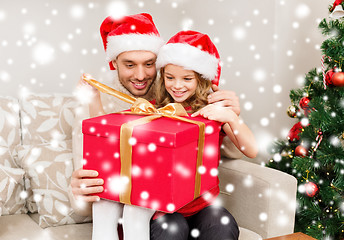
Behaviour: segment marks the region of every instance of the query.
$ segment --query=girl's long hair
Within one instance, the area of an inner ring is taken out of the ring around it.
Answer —
[[[207,96],[209,95],[211,87],[211,81],[203,78],[201,75],[196,72],[195,73],[196,78],[197,82],[197,85],[195,93],[186,100],[186,101],[182,103],[184,107],[186,106],[190,106],[192,110],[192,112],[195,112],[208,104]],[[174,100],[167,91],[164,84],[164,68],[160,68],[160,73],[158,77],[158,81],[156,85],[155,93],[156,107],[162,107],[169,103],[173,103],[175,101]]]

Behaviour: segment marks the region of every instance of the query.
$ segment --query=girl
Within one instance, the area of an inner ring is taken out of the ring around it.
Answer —
[[[250,130],[229,107],[223,107],[208,103],[207,97],[210,92],[212,84],[218,85],[221,69],[219,55],[216,48],[207,35],[193,31],[181,31],[174,36],[160,49],[156,64],[160,71],[160,78],[157,84],[156,97],[155,103],[159,108],[169,103],[180,103],[194,116],[200,115],[210,120],[218,121],[223,123],[222,128],[221,141],[226,134],[239,150],[248,157],[253,158],[257,156],[257,146],[253,135]],[[197,229],[200,234],[200,239],[238,239],[239,234],[238,227],[234,219],[226,209],[216,209],[210,210],[211,203],[219,193],[219,187],[209,191],[211,199],[200,197],[196,199],[181,209],[176,211],[184,216],[188,225],[187,229]],[[220,222],[214,227],[216,220],[216,214],[220,217],[227,216],[231,220],[228,226],[221,226]],[[150,239],[154,239],[153,235]]]

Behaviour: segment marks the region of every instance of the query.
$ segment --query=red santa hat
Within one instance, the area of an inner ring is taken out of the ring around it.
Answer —
[[[106,53],[107,59],[109,61],[111,70],[115,70],[111,62],[111,61],[115,60],[118,55],[123,52],[128,51],[141,50],[150,51],[157,54],[160,48],[164,42],[160,36],[151,16],[146,13],[139,14],[128,16],[118,19],[116,19],[110,16],[105,19],[101,25],[100,30],[101,35]]]
[[[181,66],[188,70],[192,70],[200,74],[206,79],[210,80],[214,84],[218,85],[221,71],[220,61],[220,57],[218,52],[215,46],[208,36],[204,34],[194,31],[181,31],[175,35],[160,49],[156,63],[157,68],[162,68],[168,64],[172,64],[176,65]]]

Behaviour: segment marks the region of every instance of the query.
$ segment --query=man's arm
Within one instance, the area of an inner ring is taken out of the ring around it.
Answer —
[[[90,117],[88,104],[85,104],[75,109],[75,120],[74,120],[72,137],[73,139],[72,143],[73,151],[73,161],[74,171],[72,174],[71,181],[68,193],[71,204],[72,207],[77,214],[83,216],[91,216],[92,212],[92,202],[99,200],[99,196],[90,195],[104,191],[102,186],[104,182],[103,179],[97,178],[98,174],[96,171],[89,170],[85,170],[82,168],[83,154],[83,144],[82,121]]]

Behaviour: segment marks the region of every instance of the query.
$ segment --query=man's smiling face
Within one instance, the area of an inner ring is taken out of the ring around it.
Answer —
[[[155,63],[156,59],[156,55],[149,51],[144,51],[140,50],[138,51],[130,51],[124,52],[118,55],[117,59],[113,61],[113,64],[118,73],[119,80],[124,87],[135,96],[142,96],[146,94],[152,85],[156,77],[157,73]]]

